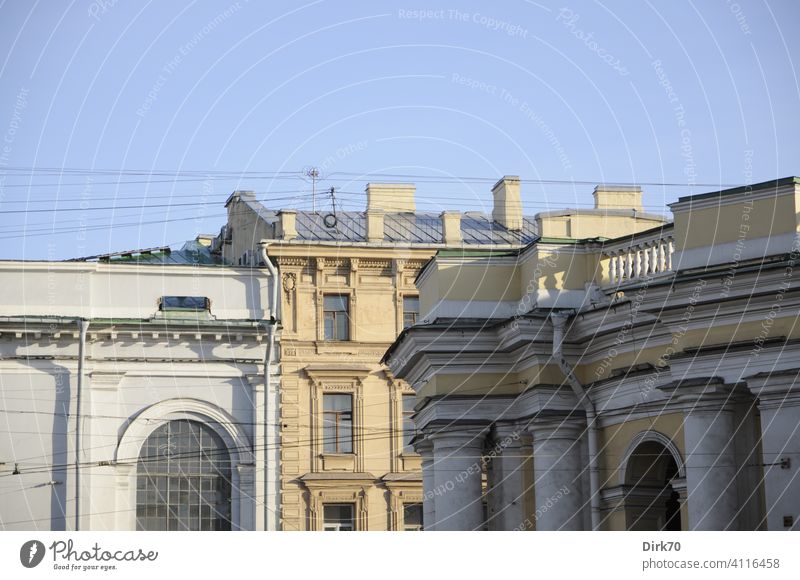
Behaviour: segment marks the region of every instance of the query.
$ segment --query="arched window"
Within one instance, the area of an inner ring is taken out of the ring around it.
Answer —
[[[208,530],[231,530],[231,465],[229,453],[222,439],[208,426],[196,421],[186,420],[173,420],[156,429],[147,439],[141,449],[137,466],[137,530],[178,530],[185,531]]]

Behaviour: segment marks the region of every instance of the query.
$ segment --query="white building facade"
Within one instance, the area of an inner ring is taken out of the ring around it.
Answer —
[[[173,253],[167,249],[105,257],[94,261],[48,262],[0,262],[0,530],[275,530],[278,506],[277,471],[277,327],[274,307],[277,281],[271,266],[240,268],[219,266],[202,243]]]

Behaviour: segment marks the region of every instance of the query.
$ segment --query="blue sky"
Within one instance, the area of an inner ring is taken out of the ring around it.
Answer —
[[[513,0],[501,3],[369,2],[126,2],[77,0],[70,2],[4,2],[0,7],[0,231],[5,259],[58,259],[142,247],[178,244],[200,233],[216,233],[224,222],[223,202],[233,189],[253,189],[271,206],[311,209],[311,182],[301,172],[312,165],[320,168],[319,190],[335,187],[339,205],[362,210],[366,181],[415,181],[419,210],[490,208],[492,180],[506,173],[522,176],[526,213],[591,204],[594,182],[644,183],[646,208],[660,212],[680,195],[713,190],[716,184],[741,184],[800,174],[800,86],[798,79],[800,4],[794,1],[624,2],[571,1],[551,4]]]

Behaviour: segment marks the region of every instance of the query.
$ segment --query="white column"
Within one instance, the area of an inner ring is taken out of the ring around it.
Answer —
[[[536,531],[570,530],[575,531],[584,529],[582,481],[581,474],[584,469],[581,454],[581,437],[585,429],[585,423],[555,418],[534,422],[529,429],[533,438],[534,483],[536,503]]]
[[[525,523],[523,471],[521,428],[511,425],[498,425],[495,429],[490,453],[490,477],[488,483],[488,520],[487,525],[489,530],[507,531],[526,528]]]
[[[754,396],[758,397],[758,407],[760,415],[763,474],[763,484],[766,503],[766,526],[769,531],[800,530],[800,477],[797,472],[800,467],[800,430],[798,426],[798,407],[800,403],[800,370],[793,370],[765,373],[747,379],[748,387]]]
[[[485,429],[460,428],[456,426],[452,431],[444,431],[432,434],[435,487],[434,491],[435,529],[447,531],[454,530],[481,530],[483,525],[483,513],[481,491],[481,454],[483,450]]]
[[[433,447],[432,442],[427,439],[423,439],[415,444],[415,451],[421,455],[421,462],[423,485],[423,528],[426,532],[435,530],[435,517],[434,490],[435,484],[434,480]]]
[[[689,529],[707,531],[738,530],[737,512],[739,505],[737,497],[736,482],[737,471],[733,441],[735,430],[734,411],[723,403],[711,404],[697,402],[686,414],[684,424]]]

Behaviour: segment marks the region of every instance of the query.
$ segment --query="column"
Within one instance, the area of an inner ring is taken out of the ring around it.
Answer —
[[[536,531],[547,531],[566,530],[577,531],[585,529],[583,515],[584,504],[581,475],[584,468],[581,452],[581,438],[585,429],[585,421],[579,421],[554,418],[553,419],[537,420],[529,427],[533,440],[534,481],[536,504]]]
[[[763,373],[747,379],[748,387],[754,396],[758,397],[758,407],[760,415],[762,456],[760,462],[763,466],[763,485],[766,504],[765,509],[766,529],[771,530],[800,530],[800,478],[797,472],[800,467],[800,430],[797,426],[800,401],[800,370],[793,370]]]
[[[434,489],[435,485],[434,478],[433,451],[433,443],[427,439],[423,439],[415,443],[415,451],[420,454],[421,460],[423,487],[423,527],[425,531],[431,531],[435,530],[435,520]]]
[[[442,431],[430,435],[433,445],[435,530],[463,530],[468,531],[483,529],[483,516],[481,480],[481,456],[484,444],[485,429],[453,427],[451,431]]]
[[[686,476],[688,504],[688,522],[690,530],[713,531],[738,529],[737,513],[738,503],[736,484],[737,472],[733,442],[735,431],[734,410],[723,401],[707,401],[697,400],[685,414],[684,431],[686,454]]]
[[[489,452],[490,464],[488,486],[488,517],[487,526],[489,530],[507,531],[526,528],[525,523],[523,472],[522,437],[521,428],[511,425],[496,425],[493,435],[492,446]]]

